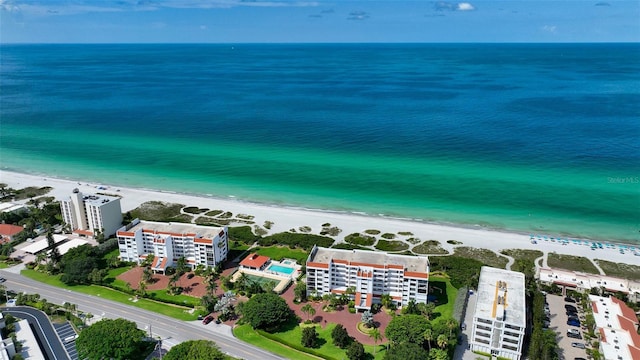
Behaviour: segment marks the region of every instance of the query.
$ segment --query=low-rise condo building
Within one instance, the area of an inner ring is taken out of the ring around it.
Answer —
[[[380,296],[388,293],[399,307],[405,305],[412,299],[417,303],[426,303],[428,294],[429,262],[426,256],[412,256],[389,254],[370,251],[331,249],[314,246],[306,262],[307,272],[307,292],[308,296],[330,294],[343,295],[349,287],[354,289],[355,308],[361,310],[369,310],[373,303],[380,303]]]
[[[169,266],[173,265],[179,258],[184,257],[188,265],[194,268],[198,265],[203,265],[207,267],[214,267],[226,260],[228,252],[228,227],[212,227],[189,224],[142,221],[136,219],[128,227],[123,227],[116,232],[121,260],[139,263],[143,261],[150,255],[155,256],[152,265],[152,270],[162,272]]]
[[[61,201],[61,208],[63,220],[75,233],[86,236],[95,236],[98,232],[102,232],[106,237],[113,235],[122,225],[122,212],[120,202],[120,198],[114,196],[98,195],[84,195],[77,189],[74,190],[70,197]]]
[[[590,274],[582,272],[572,271],[560,269],[546,268],[541,268],[538,273],[538,277],[540,281],[546,284],[552,284],[569,289],[573,289],[584,292],[588,292],[592,289],[596,288],[604,292],[621,292],[627,294],[631,301],[640,301],[640,281],[633,280],[598,274]]]
[[[614,297],[605,297],[590,295],[589,298],[591,302],[594,318],[598,332],[600,336],[600,352],[605,359],[617,360],[636,359],[640,359],[640,336],[638,333],[639,323],[635,312],[622,301]]]
[[[490,354],[495,357],[517,360],[521,359],[526,325],[525,300],[525,277],[522,273],[484,266],[481,270],[478,287],[476,305],[474,310],[472,336],[470,343],[472,351],[478,351]]]

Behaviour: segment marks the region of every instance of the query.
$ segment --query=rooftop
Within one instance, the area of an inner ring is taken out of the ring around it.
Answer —
[[[603,297],[591,295],[589,297],[592,303],[594,319],[602,337],[602,347],[605,358],[610,359],[627,359],[636,358],[636,355],[640,354],[640,336],[637,332],[638,321],[634,311],[623,302],[613,297]]]
[[[265,256],[259,255],[257,253],[253,253],[243,259],[240,263],[241,266],[260,269],[262,266],[270,260],[270,258]]]
[[[120,198],[112,196],[102,195],[92,194],[90,195],[83,195],[83,199],[85,203],[90,204],[94,206],[99,206],[106,203],[117,200],[120,200]]]
[[[358,265],[391,265],[402,266],[406,271],[421,272],[428,272],[429,264],[428,258],[424,256],[415,256],[388,254],[387,253],[361,250],[352,250],[332,249],[319,247],[315,247],[315,251],[312,251],[308,259],[309,262],[328,263],[337,260],[347,261],[351,263],[358,263]]]
[[[197,234],[197,237],[202,237],[212,239],[219,235],[223,228],[221,227],[214,227],[191,224],[168,222],[170,223],[146,221],[140,221],[140,222],[126,231],[127,232],[135,232],[139,230],[154,231],[156,232],[169,233],[180,236],[188,234]]]
[[[11,236],[15,235],[19,233],[25,229],[21,226],[14,225],[10,224],[0,224],[0,235]]]
[[[477,301],[474,316],[486,319],[499,320],[508,323],[521,326],[525,326],[526,321],[525,308],[525,291],[524,287],[525,279],[524,274],[517,272],[484,266],[481,270],[478,287],[477,296]]]

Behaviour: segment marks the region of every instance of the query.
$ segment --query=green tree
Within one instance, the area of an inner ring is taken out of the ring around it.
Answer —
[[[385,353],[384,360],[424,360],[428,358],[428,354],[426,350],[421,346],[415,343],[408,342],[404,342],[392,346],[389,350]]]
[[[306,301],[307,297],[306,292],[306,283],[302,281],[298,281],[294,289],[294,295],[297,300],[301,302]]]
[[[390,294],[386,293],[384,294],[382,294],[380,299],[381,301],[381,305],[386,308],[391,310],[395,309],[395,305],[392,298]]]
[[[363,346],[360,342],[356,341],[353,341],[349,346],[347,349],[346,354],[348,359],[351,360],[363,360],[366,358],[366,354]]]
[[[309,320],[310,316],[311,316],[315,315],[316,311],[311,304],[308,303],[303,306],[302,306],[300,310],[304,313],[307,314],[307,320]]]
[[[423,317],[419,315],[404,315],[402,316],[395,316],[391,321],[385,330],[385,337],[390,340],[394,344],[398,344],[404,342],[409,342],[422,345],[424,341],[424,334],[429,325],[428,321]]]
[[[377,343],[378,341],[382,340],[383,337],[378,328],[374,328],[369,334],[369,337],[373,339],[374,341],[374,358],[376,353]]]
[[[431,350],[431,341],[433,341],[434,337],[434,336],[433,332],[431,328],[427,328],[424,332],[423,334],[424,338],[427,343],[429,351]]]
[[[208,294],[206,294],[201,297],[201,304],[209,313],[214,311],[215,306],[217,302],[217,298]]]
[[[436,342],[439,348],[440,347],[442,349],[446,348],[448,344],[448,338],[445,334],[441,334],[436,338]]]
[[[427,318],[429,321],[435,310],[436,305],[433,303],[429,302],[427,303],[420,303],[418,304],[418,308],[421,314]]]
[[[85,258],[79,258],[66,261],[66,264],[64,268],[64,273],[60,278],[64,283],[68,285],[83,284],[89,284],[89,275],[93,269],[95,269],[97,266],[95,259],[90,257]]]
[[[187,359],[192,360],[225,360],[229,358],[224,353],[220,351],[217,345],[213,341],[201,340],[191,340],[179,344],[171,348],[171,349],[167,354],[163,356],[163,360],[183,360]]]
[[[412,314],[419,315],[420,311],[414,299],[410,299],[406,306],[405,305],[402,309],[402,314]]]
[[[307,327],[303,328],[302,333],[301,344],[305,347],[309,348],[313,348],[317,346],[318,340],[318,334],[317,334],[315,326],[311,327]]]
[[[292,317],[293,312],[289,307],[284,299],[273,293],[261,293],[250,298],[244,305],[242,309],[242,313],[245,321],[249,323],[254,329],[263,329],[268,331],[272,331],[276,329],[281,325],[288,322]]]
[[[113,359],[117,360],[136,359],[144,358],[148,343],[145,340],[145,332],[137,328],[134,322],[123,319],[104,319],[81,331],[76,341],[77,352],[80,358],[92,360]]]
[[[437,349],[433,349],[429,351],[429,360],[446,360],[450,359],[448,354],[445,350]]]
[[[98,284],[98,285],[102,284],[106,275],[106,270],[104,269],[99,269],[95,268],[89,273],[88,278],[89,282],[93,284]]]
[[[187,264],[186,260],[184,256],[183,256],[179,258],[178,259],[176,263],[176,273],[179,274],[178,277],[182,276],[185,272],[187,272],[190,268]]]
[[[61,256],[58,248],[57,247],[53,237],[53,234],[50,230],[47,234],[47,241],[48,247],[50,250],[49,256],[50,264],[50,268],[56,271],[59,263],[61,259]]]
[[[338,347],[343,349],[347,347],[352,341],[352,339],[349,335],[347,331],[342,324],[338,324],[332,331],[331,335],[333,344]]]
[[[145,283],[150,283],[153,279],[153,273],[150,267],[149,268],[148,266],[143,268],[142,279]]]

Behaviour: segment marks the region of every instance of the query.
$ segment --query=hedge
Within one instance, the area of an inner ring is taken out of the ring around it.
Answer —
[[[301,248],[305,250],[310,251],[314,245],[321,247],[329,247],[334,243],[334,239],[329,237],[312,234],[302,234],[286,232],[278,233],[259,239],[258,242],[261,246],[282,245],[287,245],[292,248]]]

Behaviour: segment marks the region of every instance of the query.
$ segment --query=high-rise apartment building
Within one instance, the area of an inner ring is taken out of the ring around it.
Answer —
[[[406,305],[412,299],[417,303],[426,303],[428,292],[429,264],[428,258],[424,256],[409,256],[370,251],[330,249],[314,246],[307,260],[307,295],[344,294],[348,288],[354,288],[355,309],[370,310],[372,303],[379,303],[382,294],[389,294],[398,306]]]
[[[477,298],[473,320],[472,338],[470,342],[471,350],[489,353],[495,357],[517,360],[521,359],[526,325],[525,300],[525,277],[522,273],[484,266],[481,270],[476,298]]]
[[[70,226],[71,230],[79,233],[83,235],[95,236],[99,230],[107,237],[113,235],[122,225],[122,212],[120,204],[120,198],[112,196],[100,195],[84,195],[77,189],[74,190],[70,197],[61,201],[61,211],[64,222]]]
[[[226,260],[228,252],[228,227],[214,227],[177,223],[166,223],[146,221],[140,221],[136,219],[130,226],[119,229],[116,234],[118,241],[120,256],[121,260],[139,263],[151,255],[155,256],[152,265],[152,270],[163,272],[168,266],[172,266],[179,258],[184,257],[188,265],[194,268],[198,265],[203,265],[207,267],[213,267]]]

